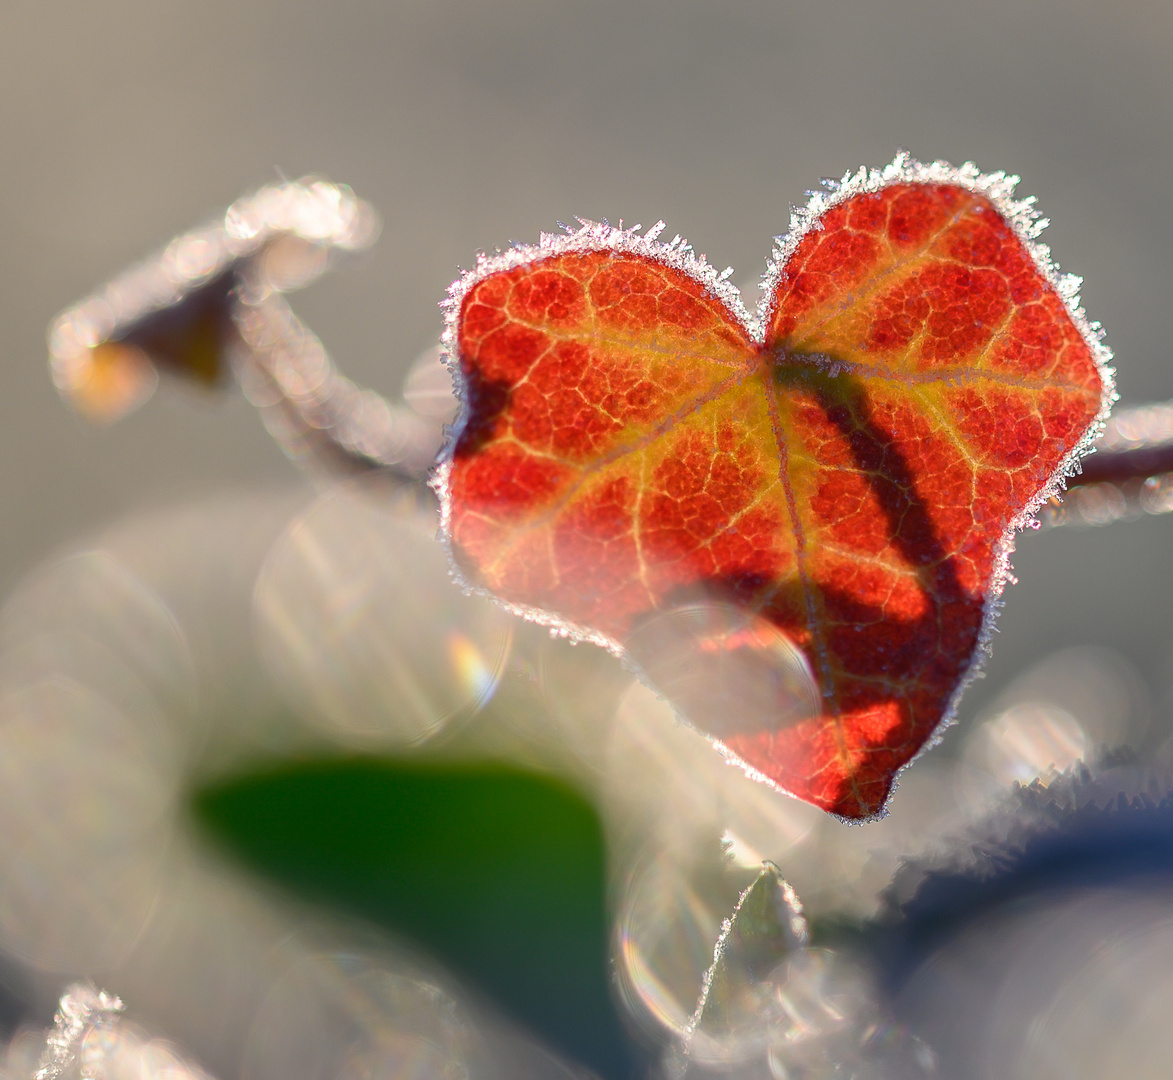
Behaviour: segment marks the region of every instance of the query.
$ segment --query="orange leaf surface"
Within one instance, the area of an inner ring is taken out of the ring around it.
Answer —
[[[1074,279],[1059,278],[1035,236],[1039,228],[1029,202],[1012,201],[1014,179],[900,157],[883,171],[858,172],[796,214],[768,269],[757,317],[748,315],[737,292],[683,244],[596,225],[483,260],[451,290],[447,347],[464,407],[437,478],[446,535],[462,576],[527,616],[617,650],[649,615],[702,596],[737,604],[781,630],[805,656],[821,697],[821,712],[771,729],[722,732],[718,747],[761,779],[847,819],[880,814],[897,774],[950,717],[987,635],[1007,573],[1014,534],[1061,485],[1100,427],[1113,394],[1108,354],[1077,304]]]

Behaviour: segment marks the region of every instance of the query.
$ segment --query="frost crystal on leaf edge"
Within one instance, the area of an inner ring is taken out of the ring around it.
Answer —
[[[740,320],[754,343],[762,344],[779,282],[791,256],[809,233],[821,229],[825,213],[851,198],[901,184],[951,184],[987,197],[1021,242],[1044,280],[1053,288],[1093,356],[1103,389],[1099,411],[1083,436],[1029,502],[1010,522],[994,549],[994,568],[985,598],[978,641],[936,726],[915,754],[893,774],[891,791],[895,793],[901,773],[938,742],[955,719],[962,694],[981,673],[1006,585],[1014,581],[1010,561],[1018,531],[1037,526],[1037,513],[1047,500],[1066,489],[1066,479],[1079,471],[1079,464],[1104,429],[1112,404],[1117,400],[1111,351],[1104,343],[1101,324],[1089,321],[1080,303],[1081,277],[1061,273],[1047,246],[1037,239],[1049,222],[1038,213],[1035,197],[1014,198],[1019,177],[1004,172],[982,173],[972,161],[958,167],[941,160],[924,163],[902,150],[882,169],[859,168],[836,181],[823,181],[825,191],[811,191],[805,207],[792,207],[788,232],[777,237],[759,288],[763,294],[753,314],[747,308],[740,290],[730,280],[730,270],[719,272],[678,234],[667,244],[657,241],[665,226],[661,220],[641,236],[639,224],[626,229],[578,218],[581,226],[562,235],[541,232],[538,245],[518,245],[492,255],[479,253],[475,266],[454,281],[444,302],[443,360],[451,372],[460,409],[437,460],[431,484],[441,503],[440,538],[448,553],[454,579],[466,592],[486,595],[516,615],[549,628],[554,635],[600,646],[624,659],[623,645],[598,631],[578,625],[553,612],[507,601],[465,579],[455,560],[451,532],[451,504],[448,488],[454,449],[471,413],[457,353],[457,326],[464,297],[478,283],[491,275],[556,255],[590,250],[639,254],[688,275]],[[796,797],[713,737],[705,735],[714,748],[749,777],[791,797]],[[886,805],[869,817],[839,819],[850,824],[862,824],[887,816]]]

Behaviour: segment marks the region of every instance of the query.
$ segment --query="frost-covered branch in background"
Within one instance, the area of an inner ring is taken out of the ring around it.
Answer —
[[[1067,479],[1068,490],[1061,500],[1051,500],[1041,516],[1042,525],[1097,525],[1173,511],[1173,401],[1118,409],[1109,419],[1093,453],[1082,461],[1082,473]]]

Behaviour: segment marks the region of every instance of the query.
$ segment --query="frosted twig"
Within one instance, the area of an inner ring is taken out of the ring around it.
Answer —
[[[411,481],[425,478],[439,447],[435,425],[405,406],[391,403],[373,390],[361,388],[339,373],[319,339],[302,323],[282,296],[271,292],[257,296],[252,290],[242,289],[233,308],[233,320],[247,349],[236,370],[246,397],[260,409],[266,428],[290,457],[301,465],[336,471],[390,470]]]
[[[54,1019],[54,1025],[46,1039],[46,1046],[32,1080],[57,1080],[75,1059],[82,1038],[93,1025],[122,1011],[124,1006],[119,998],[85,983],[78,983],[70,986],[61,998]]]
[[[213,388],[226,384],[234,373],[248,398],[260,409],[269,430],[289,455],[305,465],[323,465],[331,469],[388,469],[410,479],[423,479],[439,446],[437,425],[367,389],[360,389],[338,372],[319,339],[297,318],[282,295],[314,280],[346,253],[367,249],[379,233],[375,211],[344,186],[309,177],[267,187],[233,204],[221,218],[174,239],[154,257],[124,273],[56,318],[49,331],[50,367],[55,386],[72,406],[96,420],[110,423],[138,407],[152,394],[162,372]]]
[[[1096,451],[1082,460],[1082,472],[1067,479],[1067,494],[1049,501],[1038,516],[1043,527],[1066,525],[1092,526],[1173,512],[1173,405],[1173,401],[1119,409],[1106,423],[1104,432],[1094,445]]]

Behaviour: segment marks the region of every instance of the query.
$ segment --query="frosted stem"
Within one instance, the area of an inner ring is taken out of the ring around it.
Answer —
[[[1068,479],[1068,491],[1060,499],[1052,499],[1039,515],[1043,526],[1073,525],[1094,526],[1173,511],[1173,405],[1172,401],[1119,409],[1107,422],[1104,433],[1095,445],[1095,452],[1083,460],[1081,473]]]
[[[283,297],[266,289],[241,289],[232,316],[246,349],[236,368],[245,396],[261,411],[266,428],[291,458],[303,466],[335,472],[386,468],[412,481],[425,478],[436,453],[435,426],[405,406],[394,404],[375,391],[361,388],[339,373],[318,337],[303,324]]]
[[[85,1033],[95,1024],[121,1013],[124,1007],[120,999],[88,984],[78,983],[70,986],[60,1000],[53,1027],[46,1038],[46,1045],[37,1069],[33,1075],[33,1080],[57,1080],[75,1059]]]

